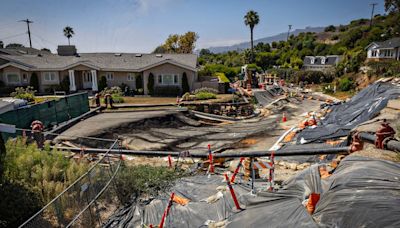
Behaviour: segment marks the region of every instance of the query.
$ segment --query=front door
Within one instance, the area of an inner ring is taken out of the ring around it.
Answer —
[[[83,71],[82,76],[83,74],[83,89],[92,89],[92,75],[90,71]]]

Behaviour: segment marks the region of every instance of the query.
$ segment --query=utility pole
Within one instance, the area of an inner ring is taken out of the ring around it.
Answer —
[[[291,29],[292,29],[292,25],[288,25],[288,30],[287,37],[287,41],[288,41]]]
[[[379,4],[377,3],[371,3],[370,6],[372,6],[372,9],[370,21],[370,29],[372,26],[373,18],[374,14],[375,6]]]
[[[32,21],[31,21],[29,19],[18,21],[21,22],[25,22],[27,24],[28,34],[29,38],[30,48],[32,48],[31,35],[30,30],[30,26],[28,25],[34,22]]]

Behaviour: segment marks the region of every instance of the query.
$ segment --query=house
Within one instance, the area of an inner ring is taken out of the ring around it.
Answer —
[[[400,59],[400,37],[396,37],[398,38],[394,38],[381,42],[374,42],[370,44],[365,48],[367,51],[367,57],[368,61],[376,61],[395,60],[399,61]]]
[[[144,94],[148,94],[148,79],[151,74],[154,78],[154,88],[170,86],[182,88],[182,77],[186,75],[190,89],[194,89],[194,83],[197,82],[197,55],[191,54],[152,54],[130,53],[78,53],[75,46],[59,46],[56,54],[41,51],[37,52],[30,50],[30,52],[24,51],[0,49],[0,78],[6,86],[24,86],[29,85],[32,74],[37,74],[39,81],[39,91],[44,92],[49,88],[59,85],[65,78],[69,78],[69,85],[70,92],[80,91],[84,90],[91,91],[98,91],[98,83],[101,76],[106,78],[108,87],[121,85],[123,83],[127,85],[132,89],[140,88],[144,88]],[[141,76],[143,85],[136,85],[136,78]]]
[[[329,55],[327,56],[305,56],[302,69],[304,70],[315,71],[319,71],[326,72],[333,71],[338,64],[342,58],[338,55]]]

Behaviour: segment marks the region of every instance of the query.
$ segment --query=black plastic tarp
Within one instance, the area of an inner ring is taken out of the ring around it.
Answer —
[[[346,136],[352,129],[358,125],[375,117],[382,109],[386,107],[389,100],[399,98],[400,96],[400,87],[389,83],[378,82],[369,86],[361,91],[350,100],[350,101],[342,103],[338,105],[333,105],[330,107],[331,111],[325,117],[316,128],[307,128],[300,132],[297,137],[297,144],[304,139],[306,143],[315,142],[321,142],[325,140]]]
[[[283,89],[279,86],[273,86],[268,88],[265,90],[255,90],[254,92],[254,96],[259,104],[263,106],[269,105],[271,103],[275,100],[276,100],[278,96],[282,95],[284,93]]]
[[[240,204],[245,205],[245,210],[235,213],[233,202],[229,192],[225,192],[222,198],[214,203],[209,204],[203,200],[217,192],[216,187],[223,185],[221,176],[196,176],[180,179],[172,190],[178,195],[183,196],[191,200],[189,204],[185,206],[174,204],[166,221],[165,227],[206,227],[206,222],[210,220],[215,221],[225,221],[226,227],[339,227],[400,227],[400,165],[393,162],[354,156],[349,156],[343,160],[331,176],[325,179],[321,179],[318,171],[321,164],[314,165],[307,169],[302,171],[284,183],[281,188],[275,192],[260,192],[255,195],[251,195],[247,187],[235,184],[234,188],[239,198]],[[120,210],[107,222],[106,227],[138,227],[142,224],[158,224],[167,203],[167,194],[153,200],[147,204],[137,204],[128,206]],[[316,207],[314,215],[310,215],[302,203],[312,193],[321,193],[321,198]]]

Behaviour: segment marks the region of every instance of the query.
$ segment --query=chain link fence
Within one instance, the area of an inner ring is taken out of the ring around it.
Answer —
[[[120,149],[119,141],[115,140],[109,148],[107,152],[100,157],[89,170],[44,207],[38,212],[20,226],[21,227],[100,227],[113,211],[110,206],[114,202],[118,201],[118,195],[114,183],[114,179],[120,168],[122,161],[119,156],[109,154],[110,149]]]

